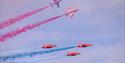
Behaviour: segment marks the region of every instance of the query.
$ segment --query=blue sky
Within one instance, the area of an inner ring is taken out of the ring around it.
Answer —
[[[41,26],[27,32],[21,34],[11,39],[9,39],[3,43],[0,43],[1,51],[1,52],[17,50],[23,49],[36,48],[41,48],[41,44],[48,43],[52,43],[56,44],[60,47],[75,45],[77,44],[77,41],[81,41],[83,43],[92,43],[94,46],[84,49],[78,49],[78,48],[60,52],[50,54],[46,55],[40,58],[44,59],[44,57],[52,57],[57,55],[55,54],[61,55],[65,55],[67,51],[77,51],[81,52],[81,55],[74,57],[67,57],[67,56],[56,58],[51,58],[51,60],[46,60],[42,62],[35,62],[38,63],[85,63],[123,63],[125,62],[124,57],[125,59],[125,38],[125,17],[124,19],[125,13],[125,9],[124,4],[125,6],[125,1],[123,0],[67,0],[69,1],[63,0],[60,4],[60,8],[56,8],[56,6],[53,8],[49,8],[25,19],[21,22],[19,22],[0,31],[0,35],[1,35],[7,32],[31,23],[36,23],[38,22],[54,16],[60,15],[65,13],[68,8],[71,7],[81,9],[77,12],[73,18],[67,17],[63,17],[56,20],[50,23]],[[8,19],[19,15],[38,8],[48,5],[48,3],[52,2],[52,0],[0,0],[1,1],[0,8],[1,8],[0,15],[1,13],[0,20],[1,22]]]

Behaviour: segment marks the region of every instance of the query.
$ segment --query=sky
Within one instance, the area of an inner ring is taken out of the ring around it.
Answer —
[[[33,48],[40,49],[42,44],[46,43],[50,43],[58,45],[58,47],[62,47],[76,45],[79,43],[77,42],[86,43],[90,43],[94,45],[91,47],[81,49],[77,48],[64,51],[56,52],[40,56],[35,58],[36,59],[41,59],[41,61],[35,62],[33,63],[93,63],[124,63],[125,61],[125,34],[125,17],[124,19],[125,13],[125,1],[123,0],[63,0],[60,4],[60,8],[55,7],[46,9],[29,17],[20,22],[17,23],[4,29],[0,30],[0,35],[24,26],[28,24],[35,23],[39,22],[52,17],[64,14],[67,10],[68,8],[72,8],[79,9],[79,11],[72,17],[74,18],[66,17],[64,16],[54,21],[38,27],[31,30],[23,33],[13,38],[9,39],[2,43],[0,43],[0,52],[2,53],[10,51],[15,51],[25,49],[24,51],[20,51],[22,52],[31,51],[29,50]],[[43,7],[47,5],[51,2],[54,2],[51,0],[0,0],[0,22],[2,22],[7,19],[15,17],[35,9]],[[64,55],[69,51],[77,51],[81,53],[80,55],[73,57],[69,57]],[[20,60],[23,61],[24,59],[29,61],[35,59],[33,58],[25,58]]]

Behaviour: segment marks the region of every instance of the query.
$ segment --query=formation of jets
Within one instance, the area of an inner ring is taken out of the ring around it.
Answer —
[[[72,18],[74,15],[74,13],[78,11],[80,9],[68,8],[68,10],[65,14],[65,16],[68,16]],[[53,0],[54,3],[49,3],[52,8],[54,6],[52,5],[57,5],[58,9],[60,7],[59,3],[63,0]],[[70,56],[75,56],[81,54],[79,52],[71,51],[73,52],[69,52],[65,55]],[[47,45],[43,45],[42,48],[49,49],[47,48],[52,48],[56,47],[56,45],[50,44],[45,44]],[[92,44],[78,44],[77,47],[80,48],[89,47],[87,46],[92,46]]]
[[[43,43],[42,48],[46,49],[50,49],[56,47],[58,47],[54,44],[44,44]],[[78,52],[72,51],[70,52],[69,52],[65,55],[70,56],[75,56],[81,54]],[[81,48],[88,47],[88,46],[92,46],[92,44],[88,44],[86,43],[84,44],[79,44],[75,47]]]
[[[79,9],[69,8],[68,7],[67,13],[66,11],[65,16],[73,17],[74,15]],[[60,2],[63,0],[53,0],[53,3],[49,3],[50,6],[53,7],[54,7],[55,4],[59,9],[60,5]],[[55,44],[43,44],[42,47],[44,49],[49,49],[57,47]],[[68,52],[65,54],[68,56],[73,56],[80,55],[80,52],[72,51]],[[93,45],[92,44],[88,44],[86,43],[84,44],[79,44],[75,47],[82,48],[88,47]],[[12,63],[13,63],[13,62],[12,61]]]
[[[68,12],[65,13],[66,17],[67,16],[73,17],[75,12],[79,11],[77,10],[79,9],[74,10],[73,8],[68,8]],[[60,5],[60,2],[63,0],[53,0],[54,3],[49,3],[52,8],[55,4],[59,9]]]

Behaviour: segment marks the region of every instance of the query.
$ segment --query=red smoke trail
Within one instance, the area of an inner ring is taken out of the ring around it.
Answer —
[[[0,37],[0,42],[2,42],[9,38],[13,38],[12,37],[17,35],[23,32],[27,32],[26,31],[34,28],[47,23],[54,20],[63,16],[68,15],[71,13],[76,12],[79,10],[77,9],[70,12],[64,14],[66,15],[60,15],[46,20],[39,22],[35,24],[32,24],[25,26],[24,27],[19,29],[19,28],[13,31],[7,33],[1,36]]]
[[[61,16],[57,16],[43,21],[39,22],[35,24],[33,24],[27,25],[22,28],[18,28],[15,30],[7,33],[1,36],[0,37],[0,42],[2,42],[9,38],[12,38],[17,35],[23,33],[21,32],[25,32],[39,26],[50,22],[63,16],[65,15],[59,15]]]
[[[0,29],[4,29],[6,27],[11,25],[24,19],[28,17],[33,15],[34,14],[35,14],[43,10],[48,8],[50,6],[45,6],[45,7],[34,10],[30,12],[26,13],[22,15],[20,15],[14,18],[10,18],[9,20],[4,21],[0,23]]]

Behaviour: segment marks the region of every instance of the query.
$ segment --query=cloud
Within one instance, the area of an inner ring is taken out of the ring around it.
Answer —
[[[100,0],[102,1],[98,0],[90,1],[86,1],[82,0],[84,1],[78,0],[82,2],[76,2],[78,3],[77,8],[80,8],[79,18],[82,20],[80,20],[81,22],[82,23],[90,25],[99,26],[97,25],[101,26],[108,25],[108,26],[113,24],[116,23],[116,18],[118,23],[119,22],[121,18],[117,18],[119,17],[123,17],[123,13],[125,16],[125,12],[121,11],[124,10],[125,11],[124,7],[123,9],[124,5],[124,0]],[[82,21],[83,20],[85,21]]]

